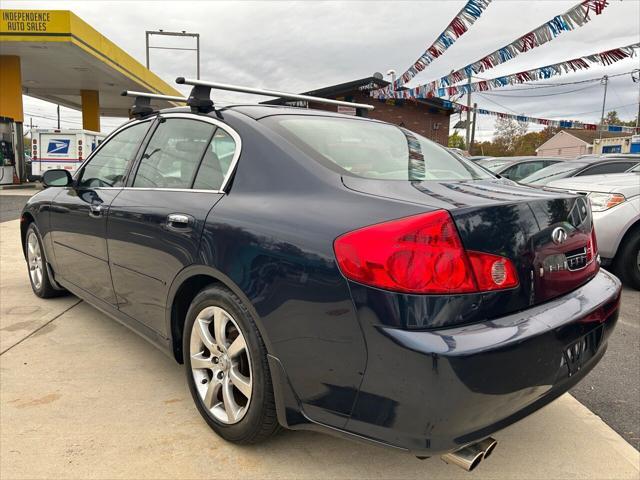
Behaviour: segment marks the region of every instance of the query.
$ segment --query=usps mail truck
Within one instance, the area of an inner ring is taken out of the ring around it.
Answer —
[[[73,173],[87,157],[104,139],[106,135],[88,130],[70,129],[34,129],[32,137],[31,151],[32,155],[32,176],[38,178],[47,170],[54,169],[65,169]]]

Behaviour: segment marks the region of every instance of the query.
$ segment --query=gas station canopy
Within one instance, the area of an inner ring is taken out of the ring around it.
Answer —
[[[19,80],[23,94],[83,111],[83,116],[127,116],[133,100],[119,95],[124,90],[146,91],[164,95],[179,96],[183,95],[70,11],[50,10],[1,10],[0,37],[0,54],[2,58],[3,84],[10,73],[6,71],[17,57]],[[18,101],[14,98],[5,98],[9,93],[5,91],[0,100],[7,105]],[[153,104],[161,108],[172,105],[163,100],[155,100]],[[12,116],[17,123],[22,121],[22,102],[20,98],[20,114]]]

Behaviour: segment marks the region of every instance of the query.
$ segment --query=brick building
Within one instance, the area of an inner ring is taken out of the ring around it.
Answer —
[[[389,100],[383,101],[375,99],[369,96],[370,91],[387,86],[388,82],[372,76],[349,82],[318,89],[302,93],[307,95],[375,105],[375,109],[371,111],[364,110],[358,111],[354,108],[328,105],[278,99],[265,102],[271,104],[284,104],[355,115],[359,115],[399,125],[446,146],[448,141],[450,117],[454,110],[446,106],[442,99],[436,98],[425,100]]]

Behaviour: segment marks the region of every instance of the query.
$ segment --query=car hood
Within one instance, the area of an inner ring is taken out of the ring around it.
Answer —
[[[551,189],[558,189],[571,191],[588,192],[601,192],[606,193],[613,192],[625,194],[632,194],[636,195],[640,194],[640,174],[636,173],[620,173],[618,174],[599,175],[567,178],[553,181],[548,183],[544,188]]]

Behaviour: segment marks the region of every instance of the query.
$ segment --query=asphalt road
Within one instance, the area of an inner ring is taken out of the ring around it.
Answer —
[[[622,296],[621,312],[617,327],[609,342],[608,350],[603,359],[586,378],[570,392],[594,413],[600,417],[638,450],[640,450],[640,292],[625,286]],[[0,222],[19,218],[21,209],[29,197],[25,194],[9,195],[4,192],[0,199]]]
[[[22,209],[29,197],[26,195],[13,195],[3,194],[0,198],[0,222],[18,219]]]
[[[622,294],[620,315],[617,326],[609,342],[608,350],[601,362],[571,392],[579,401],[600,417],[638,450],[640,450],[640,292],[625,286]]]

